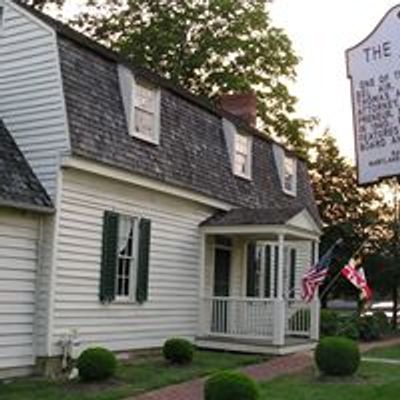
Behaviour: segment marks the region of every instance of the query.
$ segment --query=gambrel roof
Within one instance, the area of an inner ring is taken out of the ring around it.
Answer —
[[[0,205],[32,210],[48,212],[52,210],[52,204],[49,197],[34,173],[0,118]]]
[[[305,162],[299,159],[297,163],[297,196],[291,196],[283,193],[273,151],[274,142],[262,133],[235,117],[217,108],[209,102],[190,93],[147,69],[134,65],[124,58],[53,19],[41,13],[24,6],[57,32],[57,37],[68,120],[72,154],[87,159],[132,172],[205,195],[245,209],[267,209],[282,210],[295,208],[308,210],[319,225],[320,221]],[[155,145],[129,135],[119,83],[118,64],[131,69],[134,75],[151,82],[161,88],[160,121],[160,143]],[[223,130],[223,118],[227,118],[239,128],[253,137],[252,179],[246,180],[233,174],[227,145]]]

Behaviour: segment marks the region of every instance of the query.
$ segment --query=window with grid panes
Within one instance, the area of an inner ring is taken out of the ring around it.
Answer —
[[[284,159],[284,163],[283,167],[284,171],[283,182],[283,187],[285,191],[291,194],[296,194],[296,161],[295,159],[291,157],[285,156]]]
[[[156,118],[158,118],[157,112],[158,108],[157,104],[158,100],[158,89],[149,85],[140,82],[136,84],[135,101],[135,113],[134,118],[136,134],[141,137],[153,141],[157,140],[158,135]]]
[[[250,178],[251,174],[251,158],[250,160],[251,154],[251,146],[250,137],[236,132],[235,139],[234,167],[234,174],[240,176]]]
[[[116,294],[117,298],[128,298],[132,296],[133,291],[136,286],[137,266],[137,219],[126,216],[120,216],[118,234],[118,256],[116,274]]]

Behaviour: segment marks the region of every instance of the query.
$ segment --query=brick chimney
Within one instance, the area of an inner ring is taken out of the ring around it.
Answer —
[[[257,112],[257,98],[254,92],[242,92],[244,93],[239,93],[222,95],[218,100],[218,104],[220,108],[242,119],[250,125],[254,127],[256,126]]]

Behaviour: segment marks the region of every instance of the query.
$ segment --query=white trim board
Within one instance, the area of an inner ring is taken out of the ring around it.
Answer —
[[[194,192],[190,190],[182,189],[175,186],[129,172],[124,171],[115,167],[103,165],[97,162],[90,161],[82,158],[72,157],[66,157],[62,160],[62,168],[73,168],[98,175],[115,180],[128,183],[171,195],[216,208],[221,210],[228,211],[234,206],[226,202],[220,201]]]

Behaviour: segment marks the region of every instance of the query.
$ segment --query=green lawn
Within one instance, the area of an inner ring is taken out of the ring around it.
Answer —
[[[381,358],[392,359],[396,359],[400,361],[400,345],[396,346],[389,347],[373,349],[365,353],[364,356],[368,357]]]
[[[150,357],[124,364],[119,367],[116,379],[101,385],[91,385],[80,383],[56,383],[44,380],[25,379],[6,384],[0,384],[0,400],[11,400],[115,400],[167,385],[189,380],[195,377],[208,375],[218,370],[235,368],[241,366],[261,362],[267,358],[262,356],[203,351],[198,351],[192,364],[188,366],[170,366],[160,357]]]
[[[262,400],[398,400],[400,395],[400,366],[386,365],[381,364],[364,362],[356,376],[352,378],[336,378],[332,379],[324,378],[319,378],[313,369],[302,374],[287,376],[268,382],[262,384]]]

